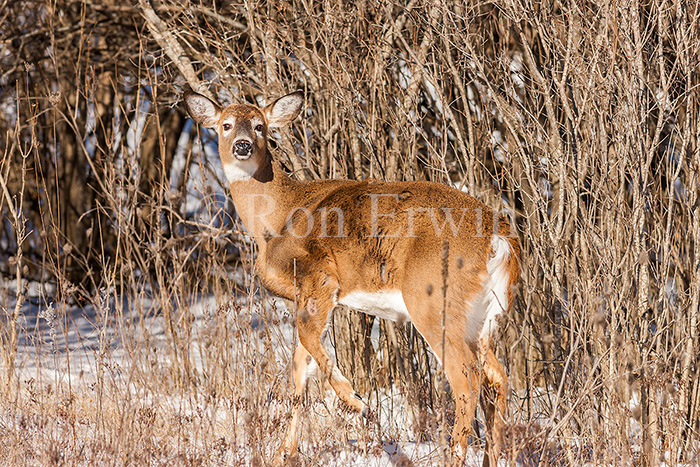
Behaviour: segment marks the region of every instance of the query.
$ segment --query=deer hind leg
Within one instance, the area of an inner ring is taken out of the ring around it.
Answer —
[[[475,345],[469,345],[464,338],[464,332],[459,318],[455,319],[448,315],[444,332],[445,346],[443,360],[443,331],[439,320],[431,319],[413,320],[413,324],[429,345],[434,354],[440,361],[453,392],[456,404],[455,419],[450,443],[456,456],[457,465],[461,464],[464,459],[460,459],[467,451],[481,384],[481,370],[478,363]],[[420,310],[437,309],[440,314],[438,306],[427,297],[419,287],[406,288],[405,301],[411,316],[420,317]],[[427,315],[435,316],[434,312]],[[458,454],[461,448],[462,455]]]
[[[480,389],[480,372],[476,364],[475,354],[465,342],[460,342],[456,345],[447,341],[446,346],[444,369],[451,386],[455,399],[456,406],[454,426],[452,432],[451,444],[458,452],[461,447],[462,455],[466,453],[470,436]]]
[[[486,419],[486,455],[484,459],[484,466],[496,465],[503,444],[504,430],[504,421],[506,406],[506,400],[508,380],[505,370],[496,357],[492,349],[487,344],[482,342],[480,350],[483,361],[483,381],[482,404]]]
[[[298,429],[300,414],[303,402],[304,393],[306,388],[308,377],[308,371],[312,358],[308,351],[300,344],[298,344],[295,351],[292,364],[292,372],[294,387],[294,395],[292,413],[291,418],[284,441],[277,455],[277,464],[282,463],[286,457],[296,453],[298,446]]]

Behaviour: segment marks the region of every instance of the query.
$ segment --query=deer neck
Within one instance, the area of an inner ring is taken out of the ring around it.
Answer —
[[[280,234],[285,224],[288,213],[293,207],[297,206],[299,201],[295,187],[301,183],[288,177],[278,164],[274,162],[268,152],[265,161],[250,179],[242,180],[236,180],[230,183],[230,192],[238,215],[248,231],[255,239],[259,247],[263,248],[268,238]]]

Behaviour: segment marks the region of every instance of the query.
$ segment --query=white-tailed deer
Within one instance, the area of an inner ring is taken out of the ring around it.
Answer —
[[[256,268],[263,283],[272,293],[298,303],[297,320],[299,343],[293,356],[293,378],[296,396],[290,424],[279,457],[293,455],[297,449],[297,431],[308,366],[313,358],[343,403],[367,416],[368,408],[329,356],[321,340],[335,306],[344,305],[369,314],[398,321],[411,321],[440,360],[455,396],[456,414],[451,443],[466,449],[477,402],[482,385],[491,397],[481,397],[487,424],[487,449],[484,464],[495,463],[502,441],[506,403],[507,375],[490,348],[490,335],[496,325],[496,318],[509,309],[519,274],[519,246],[507,220],[471,196],[442,184],[419,181],[409,182],[350,181],[346,180],[292,181],[273,160],[267,145],[268,129],[288,124],[299,114],[303,101],[302,92],[291,93],[262,108],[250,105],[231,105],[223,109],[202,95],[186,91],[184,99],[188,112],[196,122],[218,132],[219,153],[238,215],[258,245]]]

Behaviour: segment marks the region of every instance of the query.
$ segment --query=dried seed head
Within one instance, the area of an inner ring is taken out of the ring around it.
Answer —
[[[48,99],[51,105],[55,106],[59,104],[61,99],[61,93],[59,92],[53,92],[48,95]]]

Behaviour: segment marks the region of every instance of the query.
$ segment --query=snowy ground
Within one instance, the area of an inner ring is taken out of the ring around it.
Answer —
[[[213,439],[225,440],[219,461],[232,465],[266,464],[272,457],[282,437],[290,408],[290,400],[280,400],[279,395],[291,392],[288,374],[294,341],[294,330],[290,316],[281,300],[240,297],[223,304],[212,296],[202,297],[188,305],[188,313],[179,316],[175,324],[183,334],[185,321],[191,321],[187,345],[192,373],[201,378],[219,370],[212,360],[208,346],[223,313],[230,333],[237,336],[231,350],[240,354],[229,358],[228,365],[246,381],[232,389],[233,394],[212,404],[202,393],[209,391],[202,386],[177,393],[169,393],[167,368],[173,366],[172,343],[165,325],[166,321],[149,299],[142,298],[137,305],[119,304],[104,291],[91,304],[80,307],[43,303],[37,294],[24,303],[19,323],[18,350],[15,362],[19,392],[32,401],[38,392],[52,407],[38,410],[48,419],[36,433],[26,432],[21,436],[61,438],[61,422],[51,429],[53,416],[59,421],[63,413],[59,407],[67,400],[75,419],[84,421],[77,425],[85,440],[119,436],[107,427],[114,416],[100,411],[131,407],[123,413],[156,413],[152,438],[165,442],[184,439],[193,444],[191,450],[212,451]],[[355,465],[360,466],[441,465],[442,451],[438,442],[415,442],[410,411],[400,394],[384,395],[379,409],[387,425],[378,430],[364,425],[360,416],[341,413],[336,406],[337,399],[332,391],[322,391],[311,399],[301,427],[309,432],[300,436],[300,461],[302,465]],[[11,410],[4,406],[0,426],[10,431],[33,414],[34,404],[19,404]],[[172,415],[192,421],[190,431],[199,439],[190,441],[186,433],[172,434]],[[482,451],[475,449],[468,451],[466,465],[482,465]],[[0,305],[9,310],[13,305],[11,284],[6,284]],[[253,408],[231,408],[237,393]],[[252,361],[257,361],[273,375],[258,373],[255,365],[241,372]],[[261,418],[265,418],[254,431],[248,425]],[[149,368],[154,369],[153,376],[145,375]],[[161,455],[162,462],[167,464],[168,455]],[[81,447],[81,452],[91,452],[92,448]]]
[[[252,294],[229,298],[197,297],[179,311],[173,310],[173,323],[182,342],[174,353],[173,339],[157,302],[146,297],[119,303],[104,290],[82,307],[43,302],[35,285],[18,321],[18,348],[15,361],[17,394],[6,397],[0,408],[0,456],[9,455],[11,465],[44,465],[57,454],[43,451],[49,445],[61,446],[63,459],[78,459],[65,465],[191,465],[194,458],[201,465],[268,465],[281,443],[291,409],[290,361],[295,343],[294,321],[281,300]],[[415,434],[416,412],[398,390],[369,401],[379,414],[380,426],[369,426],[360,416],[340,411],[335,394],[312,376],[301,427],[298,465],[419,466],[442,465],[443,451],[436,431],[431,441]],[[538,465],[541,458],[526,447],[502,458],[498,465]],[[14,307],[12,283],[5,283],[0,294],[0,307],[6,312]],[[640,424],[630,417],[628,437],[635,450],[641,443]],[[473,448],[466,453],[466,466],[482,465],[483,451]],[[569,465],[562,451],[552,443],[553,465]],[[554,391],[544,391],[532,400],[544,400]],[[17,440],[28,447],[17,452]],[[128,454],[137,445],[139,455]],[[633,395],[631,403],[638,404],[637,395]],[[548,413],[545,405],[536,411]],[[634,465],[626,460],[618,465]]]

